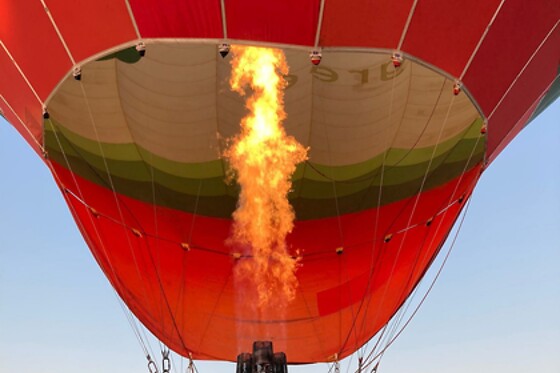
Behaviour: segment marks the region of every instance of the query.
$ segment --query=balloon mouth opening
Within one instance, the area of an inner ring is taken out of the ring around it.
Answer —
[[[229,140],[239,132],[239,122],[247,114],[244,98],[229,88],[232,54],[224,45],[153,41],[141,47],[130,46],[82,64],[71,72],[52,95],[45,110],[44,139],[50,163],[72,175],[64,186],[72,198],[82,195],[73,183],[80,177],[111,197],[115,196],[145,212],[143,226],[130,219],[125,221],[116,210],[91,198],[84,201],[95,224],[123,224],[127,242],[138,242],[140,252],[146,242],[158,242],[171,253],[195,258],[207,255],[228,270],[246,258],[223,243],[228,239],[240,188],[226,179],[223,155]],[[296,167],[288,197],[295,214],[294,229],[287,237],[287,245],[303,251],[297,257],[303,264],[300,277],[313,276],[323,270],[311,258],[321,258],[322,263],[338,267],[338,261],[354,261],[357,286],[361,286],[359,273],[368,273],[367,262],[356,256],[375,240],[378,245],[397,245],[404,232],[421,227],[438,227],[441,221],[432,214],[421,221],[409,223],[397,214],[392,223],[374,234],[355,223],[360,219],[375,219],[375,209],[390,208],[405,200],[412,201],[424,185],[424,175],[428,175],[425,189],[431,191],[451,185],[464,172],[473,170],[483,157],[486,130],[482,118],[464,86],[455,93],[456,80],[438,70],[405,55],[395,64],[392,51],[322,50],[319,65],[310,59],[309,50],[285,47],[284,52],[291,71],[281,77],[285,84],[285,131],[310,151],[307,160]],[[226,286],[224,312],[216,317],[218,323],[248,324],[257,334],[248,333],[243,343],[282,334],[281,328],[290,328],[309,316],[294,307],[245,319],[235,318],[232,290]],[[325,280],[314,282],[313,317],[326,318],[344,312],[359,301],[357,294],[345,290],[351,285]],[[112,278],[113,283],[123,284],[125,294],[142,321],[157,333],[160,325],[152,321],[153,310],[134,303],[141,295],[131,274],[128,279]],[[172,216],[205,226],[207,230],[178,232]],[[357,346],[371,337],[372,328],[357,337]],[[167,343],[173,348],[173,336],[160,331]],[[211,266],[205,276],[224,276]],[[290,360],[301,361],[297,351],[291,350]],[[207,356],[223,356],[220,351],[210,351]],[[154,216],[166,217],[158,221],[154,232]],[[97,256],[106,255],[97,247]],[[344,243],[339,237],[344,229]],[[285,350],[280,339],[279,350]],[[360,289],[362,296],[369,288]],[[399,306],[397,299],[390,307]]]

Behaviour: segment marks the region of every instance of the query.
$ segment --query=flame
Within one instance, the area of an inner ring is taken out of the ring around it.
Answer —
[[[307,150],[292,137],[287,135],[281,123],[286,117],[283,102],[285,83],[283,76],[288,74],[288,68],[284,54],[279,49],[237,46],[233,48],[232,71],[230,82],[231,89],[244,96],[247,86],[252,94],[246,99],[246,107],[250,112],[241,120],[241,133],[236,136],[225,154],[241,188],[237,208],[233,215],[234,220],[232,238],[235,244],[250,248],[251,254],[238,261],[235,270],[236,277],[247,280],[254,285],[258,298],[258,306],[261,310],[274,305],[286,305],[294,299],[298,284],[296,274],[299,262],[290,255],[286,242],[286,236],[292,231],[295,214],[288,200],[288,194],[292,187],[291,178],[296,169],[297,164],[307,159]]]

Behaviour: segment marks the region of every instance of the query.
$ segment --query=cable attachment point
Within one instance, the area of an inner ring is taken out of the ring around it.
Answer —
[[[309,56],[312,63],[312,64],[316,66],[320,64],[322,58],[322,54],[321,50],[317,49],[311,51]]]
[[[189,362],[187,369],[187,373],[196,373],[196,372],[194,364],[192,357],[192,353],[190,351],[189,354],[189,358],[188,356]]]
[[[231,47],[230,45],[226,43],[223,43],[218,46],[219,55],[220,54],[222,58],[224,58],[229,54]]]
[[[461,92],[462,88],[462,83],[460,81],[456,80],[454,83],[453,88],[453,93],[456,97]]]
[[[170,352],[170,351],[167,347],[166,349],[162,351],[162,372],[165,373],[169,373],[171,368],[171,364],[169,356]]]
[[[74,78],[77,81],[81,81],[82,71],[80,66],[75,66],[73,69],[72,74]]]
[[[148,365],[148,371],[151,373],[159,373],[158,370],[157,366],[153,360],[152,359],[150,355],[147,355]]]
[[[357,372],[360,373],[363,371],[363,357],[359,357],[358,360],[358,368]]]
[[[143,42],[139,42],[135,47],[136,50],[140,56],[140,57],[144,57],[146,53],[146,46]]]
[[[403,61],[403,56],[402,52],[398,51],[394,51],[391,58],[392,63],[395,68],[399,68],[402,65]]]

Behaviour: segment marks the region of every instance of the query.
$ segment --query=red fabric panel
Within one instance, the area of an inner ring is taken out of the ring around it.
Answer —
[[[560,58],[560,27],[556,27],[553,33],[539,51],[493,114],[489,119],[488,128],[488,145],[487,152],[493,160],[509,141],[503,141],[507,136],[510,140],[521,130],[534,111],[544,93],[556,76]]]
[[[37,130],[37,126],[31,127],[35,130],[32,136],[28,131],[27,131],[5,103],[4,101],[0,99],[0,108],[5,118],[20,134],[35,151],[39,154],[41,153],[40,148],[35,140],[36,138],[40,142],[41,135],[40,130]]]
[[[495,145],[491,153],[489,153],[488,160],[489,163],[493,162],[501,152],[520,132],[525,127],[527,123],[531,118],[535,110],[536,110],[541,99],[544,97],[545,93],[543,93],[539,99],[530,107],[522,117],[518,119],[516,123],[512,126],[510,130],[501,140],[502,141]]]
[[[72,64],[44,9],[39,1],[25,0],[16,1],[0,2],[0,37],[40,97],[44,101],[55,86],[71,68]]]
[[[13,63],[3,49],[0,48],[0,93],[14,111],[30,130],[37,141],[42,142],[42,109],[41,105]],[[36,141],[32,141],[27,131],[5,103],[0,98],[0,105],[7,119],[30,144],[38,152]]]
[[[200,38],[223,38],[220,3],[220,0],[194,0],[172,1],[150,0],[129,0],[141,36],[145,38],[189,38],[193,37]]]
[[[313,46],[317,29],[318,16],[320,4],[320,0],[285,0],[272,3],[260,0],[241,0],[229,1],[225,0],[225,4],[228,32],[228,38],[238,39]]]
[[[246,289],[231,276],[236,262],[230,254],[232,250],[225,242],[230,231],[230,221],[189,214],[157,207],[157,230],[154,221],[154,207],[118,194],[124,219],[120,218],[113,192],[91,183],[52,163],[61,184],[78,194],[76,180],[86,202],[101,214],[97,217],[71,194],[65,194],[75,211],[75,215],[95,257],[116,290],[142,322],[166,344],[184,355],[191,351],[194,358],[232,360],[240,352],[250,350],[253,340],[278,337],[275,348],[286,352],[292,362],[324,361],[337,352],[342,351],[341,358],[354,351],[379,330],[408,296],[440,247],[460,209],[459,196],[470,193],[479,174],[478,167],[444,186],[423,193],[415,204],[415,198],[382,207],[379,211],[372,210],[340,217],[344,238],[344,254],[336,255],[335,248],[341,244],[337,229],[330,228],[338,219],[297,222],[288,244],[303,251],[302,266],[297,274],[300,285],[295,302],[285,311],[272,311],[263,317],[256,313]],[[373,223],[378,213],[380,220],[376,237]],[[284,319],[284,323],[258,322],[271,319]],[[180,242],[190,242],[191,251],[181,247]],[[387,233],[394,234],[390,242],[382,242]],[[425,223],[431,217],[435,217],[430,226]],[[337,234],[322,238],[331,230]],[[140,235],[134,234],[133,228],[141,231]],[[410,220],[411,209],[416,212]]]
[[[125,2],[109,0],[81,1],[68,2],[67,0],[47,0],[46,3],[64,39],[74,58],[78,62],[102,51],[136,38],[135,32]]]
[[[434,0],[423,0],[418,2],[410,25],[403,44],[402,50],[440,68],[456,77],[460,75],[500,2],[500,0],[487,0],[483,1],[477,0],[456,1]]]
[[[521,0],[508,0],[504,4],[472,63],[463,80],[467,87],[486,115],[490,114],[520,71],[560,17],[560,7],[557,0],[541,0],[538,7],[536,2]]]
[[[355,0],[351,1],[339,0],[327,0],[325,6],[321,33],[320,46],[350,46],[384,48],[393,49],[397,47],[405,24],[412,5],[413,0],[396,1],[392,0]]]

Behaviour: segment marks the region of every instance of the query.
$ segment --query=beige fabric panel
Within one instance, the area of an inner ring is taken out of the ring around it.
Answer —
[[[246,113],[244,98],[229,89],[230,56],[222,60],[215,45],[190,44],[177,41],[149,44],[145,58],[131,65],[115,59],[90,63],[84,67],[82,81],[87,100],[83,96],[82,85],[69,77],[51,102],[52,114],[62,125],[84,137],[109,143],[135,143],[158,156],[179,162],[196,163],[218,159],[229,138],[238,133],[240,120]],[[465,94],[454,96],[452,90],[453,82],[426,67],[407,59],[398,71],[393,67],[387,54],[325,51],[320,66],[312,66],[306,51],[288,49],[286,53],[290,68],[285,98],[287,117],[285,124],[287,133],[294,136],[304,145],[310,147],[310,160],[316,163],[335,166],[359,163],[375,157],[391,147],[404,149],[428,147],[461,133],[478,117],[478,113]],[[89,116],[88,103],[97,129],[96,134]]]
[[[165,43],[149,46],[146,57],[134,64],[117,63],[118,86],[123,110],[127,119],[131,134],[138,145],[164,158],[185,162],[201,162],[216,159],[219,153],[217,130],[216,93],[217,89],[216,62],[216,49],[209,46],[193,45],[188,48],[182,48],[180,44]]]
[[[133,141],[126,122],[120,103],[119,93],[117,88],[116,59],[89,64],[82,69],[82,85],[71,77],[67,78],[49,104],[49,112],[55,120],[66,128],[79,135],[94,140],[110,143],[129,143]]]

